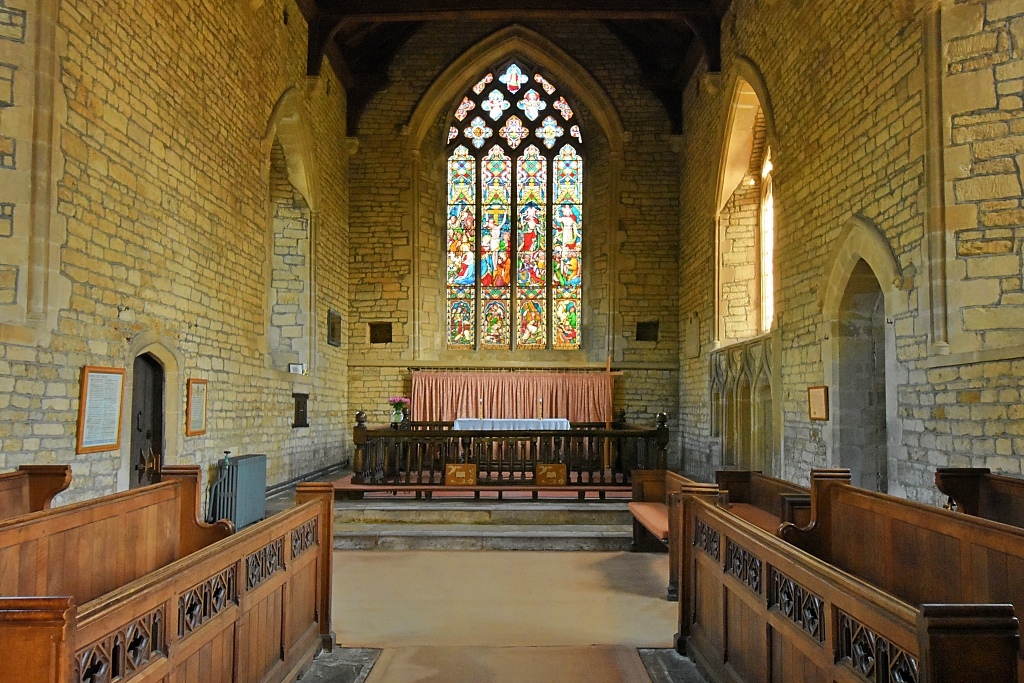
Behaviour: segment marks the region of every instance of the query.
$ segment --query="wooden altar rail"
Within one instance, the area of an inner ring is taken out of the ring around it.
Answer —
[[[69,487],[72,478],[70,465],[21,465],[17,471],[0,475],[0,521],[34,512],[49,509],[54,497]]]
[[[24,683],[245,683],[277,683],[295,679],[321,646],[329,648],[334,639],[330,632],[333,488],[329,483],[299,484],[295,507],[212,544],[91,600],[68,590],[63,596],[0,597],[0,672],[18,671],[18,680]],[[108,539],[93,535],[92,546]],[[102,560],[91,569],[103,570]]]
[[[956,510],[971,515],[1017,527],[1024,527],[1024,480],[1010,477],[992,474],[988,468],[937,468],[935,479],[937,488],[950,498],[947,505],[953,504]]]
[[[681,492],[674,512],[680,517],[674,527],[682,558],[680,566],[680,631],[676,639],[712,681],[738,683],[807,681],[849,683],[957,683],[1017,680],[1018,624],[1010,604],[911,604],[819,559],[717,505],[717,495],[710,491]],[[870,544],[849,544],[859,552],[870,556]],[[916,578],[921,566],[908,563],[907,574]]]
[[[847,572],[912,605],[931,603],[1011,603],[1020,612],[1024,607],[1024,530],[1003,524],[853,487],[846,470],[824,470],[811,472],[811,521],[805,528],[784,524],[779,533],[783,539],[842,571]],[[1024,662],[1023,658],[1019,665],[1020,676],[1024,680]]]
[[[531,483],[536,464],[565,464],[567,468],[567,483],[574,486],[597,485],[618,485],[629,487],[632,470],[665,469],[669,436],[666,417],[660,415],[657,429],[602,429],[499,431],[459,431],[451,429],[366,428],[366,414],[360,411],[354,431],[353,484],[373,483],[418,486],[443,484],[446,464],[477,464],[478,483],[486,485],[511,485]]]
[[[234,531],[231,523],[224,520],[211,525],[202,522],[199,507],[200,469],[196,466],[172,466],[163,468],[159,484],[15,518],[0,523],[0,596],[74,595],[80,605],[228,536]]]

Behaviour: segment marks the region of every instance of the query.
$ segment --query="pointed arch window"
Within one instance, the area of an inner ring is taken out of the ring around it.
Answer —
[[[453,349],[579,349],[582,335],[582,287],[581,264],[583,201],[582,132],[569,102],[543,74],[510,61],[483,76],[456,105],[447,135],[447,345]]]

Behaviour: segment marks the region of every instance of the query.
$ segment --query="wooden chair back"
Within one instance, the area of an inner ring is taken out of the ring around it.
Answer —
[[[210,525],[201,522],[199,512],[199,468],[194,466],[164,467],[162,483],[92,500],[16,517],[0,523],[0,596],[38,596],[71,595],[79,605],[116,589],[231,534],[234,528],[226,520]]]
[[[49,509],[53,499],[57,494],[67,489],[72,478],[70,465],[22,465],[17,471],[0,475],[0,520],[4,520],[38,511]]]

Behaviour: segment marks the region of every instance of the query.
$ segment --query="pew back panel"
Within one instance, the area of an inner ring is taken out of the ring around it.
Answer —
[[[843,570],[858,577],[912,605],[929,602],[957,604],[978,603],[1011,603],[1019,610],[1024,609],[1024,530],[995,522],[853,487],[848,481],[834,476],[819,478],[812,472],[812,504],[814,508],[811,524],[804,528],[785,526],[782,531],[783,538]]]
[[[0,520],[4,520],[38,511],[49,509],[53,498],[59,493],[67,489],[71,482],[71,470],[69,465],[22,465],[17,471],[0,475]]]
[[[330,610],[323,607],[330,594],[333,488],[329,485],[296,497],[307,501],[150,573],[130,583],[75,608],[74,603],[50,605],[54,598],[0,598],[0,641],[16,643],[0,656],[14,660],[34,652],[43,673],[30,679],[34,683],[106,683],[115,680],[137,683],[275,683],[294,680],[321,645],[330,645]],[[30,629],[39,622],[50,626],[46,629]]]
[[[809,489],[785,480],[765,475],[759,472],[751,471],[723,470],[716,472],[716,482],[721,489],[728,492],[729,503],[747,504],[772,515],[782,522],[792,522],[802,527],[810,520],[810,502]]]
[[[1024,480],[1010,477],[992,474],[988,468],[938,468],[935,477],[937,487],[955,503],[959,511],[972,515],[1018,527],[1024,527]]]
[[[674,540],[684,553],[679,587],[687,597],[680,602],[680,641],[712,680],[748,683],[774,681],[912,681],[919,683],[943,681],[1016,680],[1017,622],[1007,605],[934,606],[918,608],[804,552],[721,508],[708,496],[683,496],[676,509],[681,517]],[[956,668],[945,666],[952,654],[959,658]]]
[[[72,595],[81,604],[109,592],[231,533],[230,523],[204,524],[195,519],[199,467],[182,467],[165,470],[166,482],[93,500],[35,513],[0,522],[0,596]]]

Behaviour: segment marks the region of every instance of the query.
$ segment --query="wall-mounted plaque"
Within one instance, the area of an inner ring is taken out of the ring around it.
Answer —
[[[207,406],[208,388],[206,379],[189,379],[187,383],[186,435],[192,436],[205,434],[207,429]]]
[[[76,454],[89,453],[116,450],[120,448],[120,433],[125,375],[125,369],[85,366],[82,371],[76,445]]]
[[[340,346],[342,342],[342,319],[341,314],[333,310],[329,310],[327,321],[327,336],[328,344],[332,346]]]
[[[809,412],[810,421],[829,421],[828,386],[813,386],[808,388]]]

